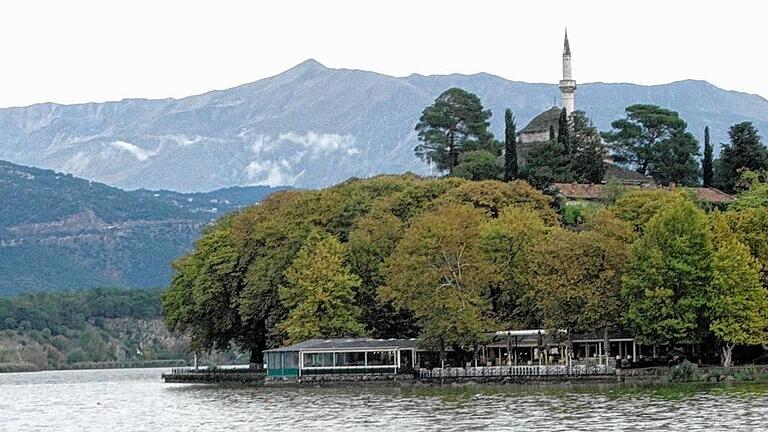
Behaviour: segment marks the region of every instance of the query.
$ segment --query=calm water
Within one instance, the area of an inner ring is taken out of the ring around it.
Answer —
[[[18,374],[0,374],[0,431],[141,431],[364,430],[388,431],[447,430],[600,431],[617,430],[652,431],[768,431],[768,386],[757,385],[620,388],[558,387],[410,388],[361,387],[353,388],[244,388],[162,384],[159,377],[162,369],[137,370],[70,371]]]

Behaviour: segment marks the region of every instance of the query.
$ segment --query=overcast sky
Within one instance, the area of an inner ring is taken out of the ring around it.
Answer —
[[[768,96],[767,65],[768,30],[764,27],[768,8],[759,1],[532,1],[425,1],[421,0],[347,1],[181,1],[159,0],[91,1],[79,0],[53,1],[18,0],[0,2],[0,107],[16,106],[49,101],[63,103],[114,100],[130,97],[181,97],[249,82],[278,73],[310,57],[330,67],[365,69],[393,75],[489,72],[513,80],[553,83],[559,81],[563,28],[569,28],[576,82],[626,82],[656,84],[689,78],[706,80],[723,88]]]

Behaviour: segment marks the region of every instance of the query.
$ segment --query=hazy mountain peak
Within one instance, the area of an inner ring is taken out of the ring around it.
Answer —
[[[491,121],[494,134],[503,136],[503,110],[511,107],[522,128],[533,117],[559,101],[557,84],[513,82],[488,73],[397,77],[357,70],[328,68],[311,58],[280,74],[234,88],[178,99],[149,100],[129,99],[117,102],[70,105],[39,105],[28,107],[0,109],[0,159],[63,171],[124,188],[171,189],[181,191],[205,191],[228,186],[261,184],[318,187],[337,183],[347,178],[408,171],[428,174],[429,168],[412,154],[418,139],[413,129],[423,108],[433,102],[436,96],[450,87],[461,87],[478,94],[494,114]],[[768,101],[758,96],[722,90],[706,82],[689,80],[669,84],[649,86],[620,83],[581,84],[576,94],[577,108],[585,111],[605,131],[613,120],[622,116],[625,106],[635,103],[655,103],[678,111],[698,137],[706,124],[710,125],[714,142],[725,141],[729,125],[744,120],[754,121],[759,129],[768,132]]]
[[[321,63],[315,59],[310,58],[292,67],[284,72],[282,73],[286,73],[294,71],[300,71],[300,72],[316,70],[327,70],[328,68]]]

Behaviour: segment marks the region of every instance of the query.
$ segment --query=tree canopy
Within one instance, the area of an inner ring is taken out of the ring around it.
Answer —
[[[731,142],[722,145],[715,173],[715,183],[717,187],[726,192],[731,193],[736,190],[737,183],[743,170],[749,170],[758,172],[768,170],[768,151],[752,122],[743,122],[731,126],[728,133]]]
[[[628,300],[627,321],[635,330],[639,339],[646,343],[662,343],[699,340],[699,320],[704,302],[704,292],[711,279],[712,247],[707,218],[704,213],[688,201],[674,203],[663,209],[649,220],[641,235],[631,248],[631,254],[625,286],[625,295]]]
[[[650,175],[663,184],[673,182],[683,184],[693,184],[694,179],[698,179],[698,164],[695,157],[698,153],[698,145],[694,137],[686,131],[687,123],[679,117],[677,112],[654,105],[638,104],[629,106],[625,109],[626,117],[612,122],[612,130],[602,135],[612,148],[614,160],[634,167],[639,174]]]
[[[498,273],[486,255],[482,253],[479,234],[480,226],[487,217],[482,211],[465,204],[450,204],[433,212],[426,213],[415,220],[406,232],[394,252],[386,262],[386,283],[381,293],[383,298],[391,300],[401,308],[410,309],[418,319],[424,345],[444,353],[446,348],[452,346],[470,346],[482,340],[484,331],[491,327],[490,322],[491,309],[487,294],[488,286],[498,278]]]
[[[716,250],[714,255],[712,280],[707,297],[707,316],[710,321],[709,327],[713,334],[722,344],[722,364],[727,367],[732,365],[732,350],[737,345],[760,345],[768,342],[768,290],[761,284],[759,263],[750,253],[749,248],[739,241],[722,217],[718,216],[714,221],[714,241]]]
[[[485,150],[477,150],[464,153],[460,156],[460,161],[453,171],[452,175],[469,180],[486,180],[499,179],[502,175],[503,169],[496,163],[497,156]]]
[[[314,229],[305,240],[301,249],[285,272],[286,283],[279,287],[279,295],[283,304],[289,312],[281,327],[287,336],[287,343],[294,343],[313,338],[327,338],[357,336],[364,333],[364,327],[359,323],[360,310],[355,301],[355,295],[361,284],[360,278],[352,272],[345,262],[345,248],[334,236]]]
[[[490,124],[488,120],[491,116],[490,110],[484,109],[479,98],[475,95],[459,88],[450,88],[437,97],[434,103],[424,109],[415,129],[421,142],[415,148],[415,154],[423,160],[434,164],[438,170],[452,172],[459,162],[459,155],[465,151],[480,150],[491,150],[495,154],[495,142],[492,135],[488,130]]]

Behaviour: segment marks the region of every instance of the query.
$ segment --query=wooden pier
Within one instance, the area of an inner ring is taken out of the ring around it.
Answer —
[[[161,375],[165,383],[195,383],[200,384],[229,383],[255,385],[263,385],[265,378],[265,372],[263,371],[245,368],[219,368],[215,369],[175,368],[169,373]]]

